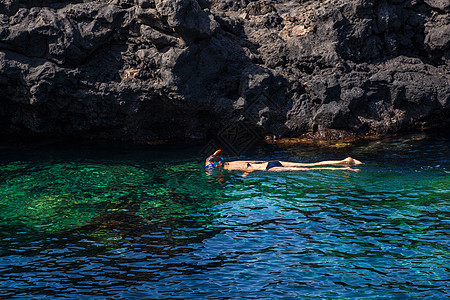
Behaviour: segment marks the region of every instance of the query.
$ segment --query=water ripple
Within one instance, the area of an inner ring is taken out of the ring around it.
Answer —
[[[174,151],[172,159],[156,151],[127,151],[82,157],[71,154],[44,156],[15,159],[17,152],[11,153],[0,165],[0,298],[153,299],[159,298],[180,299],[218,298],[230,299],[317,298],[321,299],[378,298],[413,298],[444,299],[450,296],[450,257],[449,220],[450,178],[445,171],[450,169],[450,157],[446,139],[431,140],[414,138],[360,146],[351,150],[366,162],[359,173],[336,171],[278,173],[253,173],[244,178],[240,173],[220,172],[206,174],[199,163],[189,159],[180,159],[180,152]],[[290,148],[286,150],[263,150],[267,158],[280,157],[287,160],[322,159],[341,154]]]

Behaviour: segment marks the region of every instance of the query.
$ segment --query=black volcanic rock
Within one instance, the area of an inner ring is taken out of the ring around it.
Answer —
[[[7,0],[0,3],[0,129],[4,134],[16,129],[47,135],[74,135],[148,141],[204,138],[216,134],[228,126],[244,127],[263,136],[294,137],[307,133],[322,138],[339,138],[350,135],[382,134],[427,127],[449,126],[450,120],[450,6],[448,1],[430,0],[335,0],[276,1],[266,0],[126,0],[68,1],[46,0],[33,1]]]

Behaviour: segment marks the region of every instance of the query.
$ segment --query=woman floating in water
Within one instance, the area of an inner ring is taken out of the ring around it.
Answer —
[[[334,160],[311,163],[299,163],[279,161],[256,161],[250,160],[225,162],[220,155],[221,150],[218,150],[206,159],[205,168],[210,169],[221,167],[227,170],[245,171],[244,175],[248,175],[248,173],[255,171],[273,171],[277,172],[286,171],[298,171],[321,170],[336,170],[359,171],[359,169],[354,169],[350,167],[362,164],[363,163],[350,157],[342,160]],[[339,167],[328,167],[330,166],[341,166]]]

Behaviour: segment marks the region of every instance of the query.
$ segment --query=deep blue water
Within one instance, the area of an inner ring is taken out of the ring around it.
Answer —
[[[350,299],[444,299],[450,297],[450,136],[443,134],[419,134],[364,142],[350,147],[324,148],[303,145],[254,147],[244,154],[228,159],[273,159],[308,162],[352,156],[365,162],[358,173],[343,171],[261,172],[242,177],[240,172],[205,172],[202,167],[201,147],[134,146],[45,143],[30,145],[3,145],[0,150],[0,299],[199,299],[207,298],[236,299]]]

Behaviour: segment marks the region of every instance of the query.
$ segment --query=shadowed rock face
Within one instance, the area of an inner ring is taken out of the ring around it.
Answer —
[[[259,0],[117,0],[77,1],[37,0],[33,1],[7,0],[0,4],[0,132],[7,133],[18,128],[44,135],[72,135],[148,141],[204,138],[215,134],[227,125],[250,127],[263,136],[294,137],[307,133],[320,138],[340,138],[350,135],[384,134],[417,128],[447,126],[450,122],[450,6],[448,1],[430,0],[327,0],[281,1]]]

